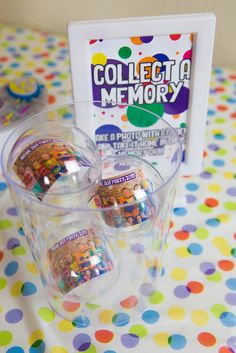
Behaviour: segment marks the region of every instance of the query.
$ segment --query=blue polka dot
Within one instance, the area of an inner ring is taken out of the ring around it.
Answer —
[[[220,140],[224,140],[225,138],[225,136],[223,134],[219,133],[218,133],[214,135],[215,139]]]
[[[14,62],[10,64],[10,67],[15,68],[19,67],[21,65],[17,62]]]
[[[217,74],[221,74],[223,70],[221,69],[223,68],[217,67],[213,69],[214,73]]]
[[[54,81],[52,84],[52,86],[57,87],[61,86],[63,84],[59,81]]]
[[[71,113],[65,113],[63,116],[64,119],[69,119],[73,118],[73,114]]]
[[[173,334],[175,335],[171,335],[168,339],[168,342],[171,347],[172,348],[176,350],[178,350],[183,349],[186,345],[187,341],[186,339],[183,335],[177,334]]]
[[[7,350],[6,353],[23,353],[25,352],[24,349],[19,346],[13,346]]]
[[[18,232],[20,234],[18,235],[25,236],[24,231],[22,227],[18,228]]]
[[[208,219],[206,222],[207,225],[211,227],[218,227],[220,224],[220,220],[219,220],[216,218],[211,218],[213,219]]]
[[[22,287],[21,290],[22,295],[25,296],[29,296],[37,292],[37,289],[35,285],[31,282],[25,282]]]
[[[186,185],[186,189],[190,191],[195,191],[199,189],[199,185],[195,183],[187,183]]]
[[[44,341],[40,340],[39,340],[35,342],[34,342],[32,346],[30,347],[29,352],[30,353],[44,353],[46,348],[46,345]]]
[[[115,351],[111,350],[108,350],[104,351],[104,353],[117,353]]]
[[[153,310],[149,310],[145,311],[142,315],[142,320],[145,322],[149,324],[153,324],[155,323],[159,320],[160,316],[158,312]]]
[[[223,160],[219,159],[215,159],[214,161],[213,159],[213,165],[219,167],[221,167],[225,165],[225,162]]]
[[[90,325],[90,321],[88,317],[84,316],[78,316],[74,318],[72,323],[73,325],[74,326],[79,328],[88,327]]]
[[[6,276],[10,276],[14,275],[17,271],[19,266],[17,262],[15,261],[13,261],[9,263],[8,264],[5,268],[5,272],[4,270]]]
[[[196,243],[191,243],[187,248],[188,252],[192,254],[193,255],[200,255],[202,253],[203,249],[203,248],[200,244]]]
[[[130,319],[129,315],[125,313],[119,313],[115,314],[112,318],[112,323],[116,326],[121,327],[127,325],[129,323]]]
[[[230,278],[226,280],[226,286],[231,290],[236,291],[236,278]]]
[[[232,327],[236,326],[236,317],[233,313],[229,312],[224,312],[220,315],[220,319],[223,325],[227,327]]]
[[[173,211],[176,216],[185,216],[187,214],[187,210],[186,209],[182,207],[177,207],[179,208],[174,208]]]
[[[215,113],[215,110],[208,110],[207,114],[210,116],[215,115],[216,111]]]
[[[7,188],[7,184],[3,182],[0,182],[0,191],[2,191],[6,189]]]

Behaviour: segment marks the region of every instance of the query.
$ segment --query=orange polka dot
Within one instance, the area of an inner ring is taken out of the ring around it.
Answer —
[[[204,150],[203,153],[203,157],[205,158],[208,154],[206,150]]]
[[[217,108],[217,110],[221,111],[225,111],[228,110],[228,106],[224,105],[218,105]]]
[[[189,233],[188,231],[184,231],[180,230],[182,231],[178,231],[174,233],[175,237],[179,240],[187,240],[189,237]]]
[[[179,51],[176,51],[176,55],[180,54],[179,53]]]
[[[128,121],[128,119],[127,115],[122,115],[121,118],[122,121]]]
[[[48,98],[48,103],[51,104],[55,102],[56,101],[56,97],[53,95],[49,95]]]
[[[210,347],[214,345],[215,345],[216,341],[216,339],[214,335],[208,332],[203,332],[199,334],[197,338],[200,344],[204,345],[202,346]]]
[[[145,57],[143,58],[137,63],[136,68],[138,74],[140,74],[140,64],[143,63],[152,63],[156,61],[157,61],[157,59],[153,57]],[[145,78],[147,79],[151,79],[151,67],[146,67],[145,72],[146,70]],[[160,70],[160,68],[157,68],[156,70],[156,74],[158,74]]]
[[[121,306],[128,309],[130,308],[134,308],[137,305],[138,301],[137,297],[133,295],[120,302]]]
[[[223,87],[217,87],[216,86],[215,91],[221,93],[219,92],[224,92],[225,90],[225,88]]]
[[[231,78],[229,79],[236,80],[236,75],[232,74],[228,77]]]
[[[180,116],[180,114],[177,114],[173,115],[173,117],[174,119],[178,119]]]
[[[38,73],[44,73],[45,71],[46,70],[42,67],[39,67],[38,69],[37,67],[35,71]]]
[[[203,284],[199,282],[195,281],[191,281],[187,283],[187,287],[190,292],[194,294],[198,294],[202,292],[204,288]]]
[[[54,75],[53,74],[49,74],[44,77],[46,80],[50,80],[54,78]]]
[[[3,258],[4,254],[1,250],[0,253],[0,262]]]
[[[63,302],[63,306],[62,304],[64,310],[66,310],[68,312],[73,312],[77,310],[80,306],[80,305],[81,304],[72,302],[67,301]]]
[[[207,205],[209,207],[213,208],[218,206],[219,204],[218,200],[217,200],[213,198],[207,198],[205,201],[205,205]]]
[[[95,332],[95,337],[98,342],[103,343],[108,343],[112,340],[114,335],[111,331],[107,330],[99,330]]]
[[[232,353],[232,351],[229,347],[225,346],[222,346],[219,351],[219,353]]]
[[[232,113],[230,115],[231,118],[236,118],[236,112]]]
[[[232,261],[228,260],[221,260],[218,262],[218,266],[219,266],[221,270],[226,271],[231,271],[234,267],[234,263]]]
[[[193,42],[193,37],[194,39],[193,33],[191,33],[189,39],[190,37],[190,41]]]

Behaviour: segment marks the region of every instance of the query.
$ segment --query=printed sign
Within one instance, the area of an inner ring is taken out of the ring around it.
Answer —
[[[73,233],[62,239],[56,243],[49,249],[47,254],[51,271],[54,278],[60,291],[65,294],[82,284],[107,272],[113,270],[113,265],[111,260],[108,255],[108,252],[101,239],[96,236],[93,228],[88,229],[83,229]]]

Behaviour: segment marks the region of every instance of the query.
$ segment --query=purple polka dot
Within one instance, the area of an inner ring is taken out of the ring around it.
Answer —
[[[195,195],[187,194],[186,197],[187,203],[194,203],[197,199]]]
[[[82,333],[77,335],[76,335],[73,340],[73,345],[75,349],[81,352],[85,351],[90,347],[91,343],[91,339],[89,335]]]
[[[17,323],[21,320],[23,316],[23,312],[19,309],[13,309],[9,311],[8,311],[5,316],[5,318],[7,322],[12,324]]]
[[[208,172],[202,172],[200,175],[200,177],[204,179],[208,179],[212,178],[212,174]]]
[[[209,144],[208,147],[209,150],[215,151],[219,150],[220,146],[219,148],[219,145],[215,144]]]
[[[231,187],[226,190],[227,194],[229,194],[231,196],[236,196],[236,188],[235,187]]]
[[[142,244],[138,243],[134,244],[133,244],[131,248],[132,252],[137,253],[135,254],[140,254],[144,252],[144,246]]]
[[[134,348],[139,342],[139,337],[137,335],[133,334],[129,333],[131,334],[123,334],[121,337],[121,343],[127,348]]]
[[[190,293],[187,287],[183,285],[181,285],[177,286],[174,290],[174,292],[175,296],[181,299],[188,297],[190,294]]]
[[[227,341],[228,346],[234,350],[235,350],[236,353],[236,336],[231,336]]]
[[[227,295],[226,293],[225,300],[226,302],[231,305],[236,305],[236,293],[228,293]]]
[[[139,292],[140,290],[140,293],[144,296],[149,296],[154,292],[154,288],[152,284],[148,283],[143,283],[140,287]]]
[[[7,214],[11,216],[17,216],[17,212],[15,207],[11,207],[13,208],[10,208],[7,210]]]
[[[16,238],[10,238],[7,243],[7,249],[11,250],[20,245],[20,241]]]
[[[152,41],[153,40],[153,36],[141,36],[140,38],[143,43],[148,43]]]
[[[197,228],[195,225],[189,224],[187,224],[183,226],[182,229],[182,230],[190,232],[195,232]]]
[[[216,269],[214,264],[210,262],[204,262],[200,264],[200,271],[206,275],[210,275],[214,273]]]

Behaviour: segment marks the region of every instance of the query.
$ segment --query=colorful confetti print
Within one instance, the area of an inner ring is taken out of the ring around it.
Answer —
[[[104,310],[99,313],[100,327],[91,327],[89,317],[81,318],[76,312],[80,304],[64,302],[63,309],[75,315],[73,322],[64,320],[51,310],[42,294],[42,286],[39,274],[30,253],[19,221],[4,180],[0,178],[0,193],[1,203],[0,226],[0,351],[6,353],[61,353],[82,352],[89,353],[164,352],[168,353],[179,351],[186,353],[193,351],[200,353],[212,352],[221,353],[236,353],[235,325],[236,283],[235,266],[236,248],[235,244],[236,236],[235,226],[236,208],[236,160],[235,156],[236,144],[236,73],[222,68],[215,68],[212,73],[203,172],[198,176],[182,178],[186,194],[186,206],[174,207],[170,235],[164,261],[164,268],[158,290],[149,283],[143,283],[139,290],[142,295],[148,298],[150,304],[136,320],[131,320],[128,311],[140,304],[135,293],[119,304],[125,311],[115,312],[111,310]],[[65,38],[20,28],[1,26],[0,36],[0,84],[4,85],[7,81],[23,74],[36,75],[47,87],[50,93],[49,103],[61,103],[70,96],[69,68],[68,53]],[[131,37],[132,43],[138,46],[152,41],[152,37]],[[120,57],[127,58],[132,54],[128,47],[121,47],[119,53]],[[172,34],[169,38],[173,41],[178,41],[180,34]],[[97,311],[97,307],[87,303],[89,310]],[[66,112],[62,111],[62,118],[70,119]],[[103,56],[93,60],[106,60]],[[184,56],[188,57],[192,54],[186,52]]]

